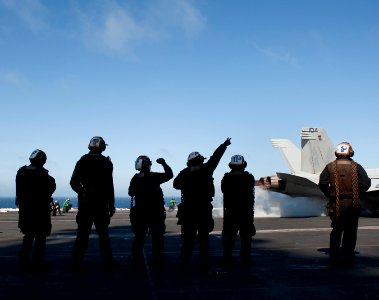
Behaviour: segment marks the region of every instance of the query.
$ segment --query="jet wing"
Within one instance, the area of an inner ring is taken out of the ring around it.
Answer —
[[[322,193],[317,184],[307,178],[294,175],[286,173],[276,173],[276,175],[263,178],[261,177],[259,186],[265,189],[270,190],[277,192],[286,194],[291,196],[314,197],[324,197],[323,193]]]

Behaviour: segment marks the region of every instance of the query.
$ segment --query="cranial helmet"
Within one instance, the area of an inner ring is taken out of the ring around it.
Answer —
[[[205,158],[200,153],[195,151],[196,152],[191,152],[188,157],[187,161],[187,165],[193,165],[202,164],[204,162]]]
[[[92,138],[91,139],[89,143],[88,148],[90,150],[96,150],[103,151],[105,150],[107,145],[102,137],[98,136],[96,136]]]
[[[243,156],[241,155],[235,155],[231,157],[231,162],[230,160],[229,167],[232,169],[236,169],[236,168],[240,169],[244,169],[247,165],[246,161],[245,161]]]
[[[347,157],[351,157],[354,155],[354,151],[351,146],[350,143],[346,142],[342,142],[340,143],[339,143],[335,152],[335,155],[338,157],[342,156]]]
[[[31,154],[29,158],[30,162],[32,165],[36,165],[43,166],[46,162],[47,158],[46,154],[42,150],[36,149]]]
[[[135,162],[135,169],[140,171],[143,170],[150,170],[152,163],[149,157],[145,155],[142,155],[138,157]]]

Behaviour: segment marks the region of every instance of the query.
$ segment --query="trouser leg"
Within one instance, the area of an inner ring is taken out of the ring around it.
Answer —
[[[225,263],[230,263],[232,260],[232,254],[235,242],[236,236],[236,231],[230,226],[225,226],[223,229],[222,235],[223,241],[223,259]]]
[[[161,224],[157,226],[153,227],[151,231],[152,241],[152,248],[153,256],[157,259],[161,259],[163,258],[164,246],[164,236]]]
[[[342,243],[342,251],[345,257],[350,258],[354,257],[354,252],[356,244],[357,236],[358,218],[354,218],[347,224],[346,224],[343,236]]]
[[[91,231],[92,223],[92,222],[87,221],[89,222],[79,222],[78,225],[77,236],[74,244],[73,253],[73,263],[75,266],[79,266],[83,260],[88,246],[89,236]]]
[[[181,258],[182,263],[189,263],[189,261],[192,255],[196,239],[197,231],[197,227],[194,225],[185,224],[182,229],[183,231],[182,237]]]
[[[107,263],[112,263],[113,259],[113,256],[111,248],[109,235],[108,226],[107,222],[103,221],[95,221],[95,226],[99,239],[99,247],[100,253],[104,262]]]
[[[143,258],[143,250],[147,233],[148,227],[147,225],[143,224],[139,224],[138,226],[136,225],[133,226],[134,238],[132,244],[132,255],[135,260],[142,260]]]
[[[235,242],[235,240],[236,236],[232,234],[226,234],[224,235],[223,236],[223,257],[226,259],[230,259],[232,258],[232,254]]]
[[[198,238],[199,244],[199,248],[200,264],[201,262],[202,267],[207,268],[209,264],[209,234],[208,227],[206,228],[201,228],[199,229]]]
[[[341,239],[343,231],[342,227],[337,222],[333,222],[332,225],[332,230],[330,234],[330,254],[331,258],[337,258],[340,254],[340,249]]]
[[[23,240],[19,253],[19,263],[21,266],[25,266],[27,265],[29,261],[29,257],[33,246],[33,243],[35,235],[33,234],[25,234],[23,238]]]
[[[251,250],[251,246],[252,238],[250,234],[246,232],[242,231],[241,233],[240,231],[241,250],[240,253],[242,259],[247,262],[250,260]]]
[[[134,258],[141,258],[143,255],[143,249],[145,241],[145,235],[147,234],[140,233],[136,233],[134,236],[133,242],[132,245],[132,254]]]
[[[44,260],[44,257],[46,245],[46,235],[44,234],[37,234],[35,238],[35,242],[34,247],[32,253],[32,260],[34,264],[39,265],[37,264],[42,264]]]

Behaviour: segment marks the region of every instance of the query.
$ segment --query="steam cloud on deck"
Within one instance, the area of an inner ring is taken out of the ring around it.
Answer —
[[[291,197],[287,195],[268,191],[256,187],[255,194],[255,217],[300,217],[321,216],[325,216],[326,212],[325,208],[326,200],[322,198],[312,197]],[[222,196],[220,197],[215,197],[213,203],[214,208],[213,215],[216,217],[222,217]]]

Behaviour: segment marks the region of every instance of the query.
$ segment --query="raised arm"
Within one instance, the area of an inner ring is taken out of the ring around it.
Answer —
[[[164,173],[161,173],[160,179],[160,183],[163,183],[168,181],[173,178],[173,173],[171,167],[167,164],[163,158],[158,158],[156,161],[157,163],[162,165],[164,169]]]
[[[227,148],[231,143],[231,141],[230,143],[231,138],[227,138],[221,145],[217,147],[213,154],[210,158],[207,163],[206,163],[210,171],[213,173],[221,159]]]

